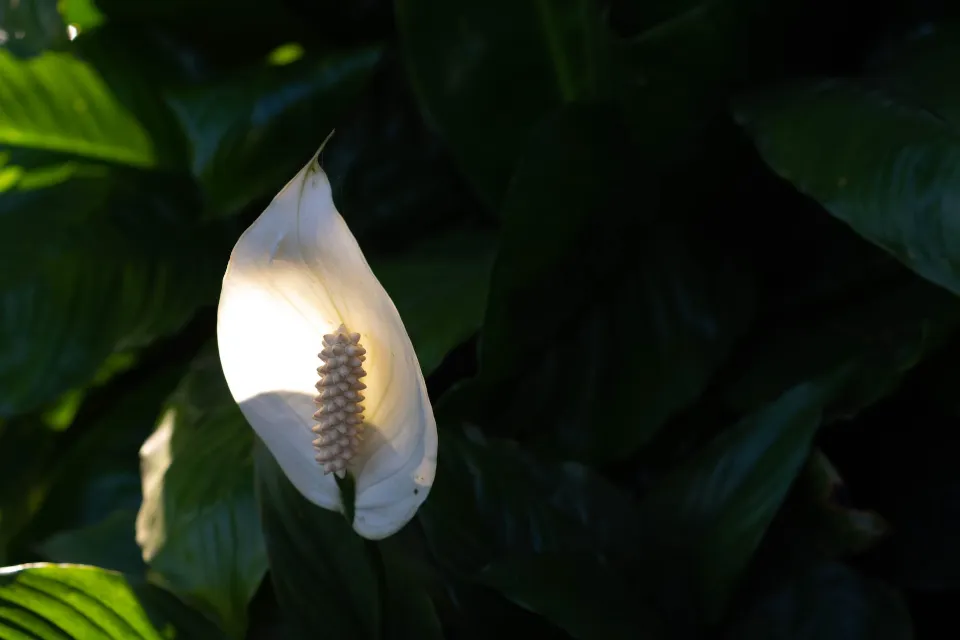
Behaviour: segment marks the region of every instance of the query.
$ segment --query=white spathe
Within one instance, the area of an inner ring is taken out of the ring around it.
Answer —
[[[401,529],[414,515],[427,496],[434,479],[437,461],[436,425],[418,360],[396,307],[368,265],[357,242],[333,203],[330,184],[315,155],[242,235],[233,250],[223,281],[218,313],[218,341],[221,363],[230,391],[246,417],[294,485],[308,500],[326,509],[344,511],[334,474],[326,475],[315,458],[313,418],[323,335],[332,333],[342,324],[361,335],[360,343],[366,350],[364,442],[350,469],[356,481],[354,530],[367,539],[382,539]]]

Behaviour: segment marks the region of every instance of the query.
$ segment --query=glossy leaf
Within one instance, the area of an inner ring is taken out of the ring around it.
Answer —
[[[684,624],[698,628],[718,621],[752,556],[805,462],[823,410],[824,384],[801,384],[717,436],[659,482],[641,504],[643,521],[647,524],[640,543],[645,581],[661,607],[677,616],[687,616]]]
[[[310,157],[334,128],[341,113],[353,103],[380,57],[379,48],[366,48],[317,58],[305,58],[286,66],[252,68],[213,84],[171,92],[169,102],[188,137],[192,150],[191,169],[203,187],[207,211],[213,215],[233,214],[256,198],[273,197]]]
[[[343,515],[316,506],[308,502],[289,482],[269,452],[261,443],[255,450],[258,495],[272,578],[278,602],[296,638],[311,638],[322,628],[326,638],[340,640],[378,638],[380,628],[379,588],[378,578],[365,541],[355,534]]]
[[[221,229],[200,228],[183,219],[190,204],[149,190],[150,185],[171,187],[129,176],[120,184],[73,180],[50,187],[19,191],[12,200],[4,196],[0,206],[12,206],[0,218],[0,282],[6,312],[0,325],[0,417],[29,410],[90,379],[111,353],[138,348],[183,326],[199,305],[214,301],[226,254]]]
[[[951,203],[960,198],[960,132],[938,116],[917,106],[912,99],[892,96],[848,81],[834,80],[794,85],[738,102],[737,118],[750,134],[765,161],[777,172],[867,239],[885,249],[923,277],[956,293],[960,292],[960,248],[952,240],[956,235]]]
[[[474,232],[449,234],[427,240],[399,255],[370,260],[374,272],[395,303],[413,343],[424,375],[428,376],[451,350],[475,334],[482,324],[486,301],[489,276],[493,261],[494,245],[491,236]]]
[[[267,559],[254,496],[252,448],[254,435],[227,390],[215,349],[205,349],[170,400],[157,429],[141,449],[144,500],[137,519],[137,540],[153,574],[181,597],[213,612],[230,635],[241,638],[246,627],[246,609],[267,570]]]
[[[914,637],[909,612],[899,594],[883,584],[867,578],[840,564],[823,564],[811,568],[760,599],[751,607],[743,620],[734,626],[726,636],[732,640],[910,640]]]
[[[578,640],[644,638],[654,640],[667,637],[662,622],[623,582],[612,567],[603,565],[592,559],[564,554],[515,557],[497,561],[484,569],[479,578],[481,582],[494,588],[519,605],[543,616]]]
[[[40,565],[0,568],[0,636],[17,639],[58,640],[65,638],[102,638],[106,640],[160,640],[168,635],[154,626],[123,575],[91,567],[76,565]]]
[[[461,167],[491,207],[498,208],[515,163],[534,124],[563,103],[594,98],[606,94],[611,53],[608,33],[600,20],[598,7],[590,0],[563,0],[556,2],[528,2],[460,0],[438,6],[424,0],[396,0],[395,5],[402,45],[413,84],[428,118],[438,126],[450,144]]]
[[[439,465],[435,484],[419,515],[434,553],[444,564],[465,572],[477,571],[501,553],[522,553],[575,552],[615,557],[631,554],[641,525],[635,506],[629,495],[580,464],[540,459],[524,451],[511,441],[485,439],[477,430],[468,430],[464,435],[448,429],[440,434]]]
[[[128,105],[119,99],[112,85],[94,65],[64,53],[48,52],[29,60],[17,60],[8,52],[0,50],[0,74],[5,79],[0,93],[0,145],[67,153],[92,159],[139,167],[153,167],[174,162],[175,158],[169,156],[166,145],[170,140],[161,138],[159,145],[152,135],[162,133],[147,130]],[[135,82],[140,79],[135,77],[125,82]]]

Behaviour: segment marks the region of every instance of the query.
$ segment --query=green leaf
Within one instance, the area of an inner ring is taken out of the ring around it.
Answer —
[[[0,93],[0,147],[19,147],[67,153],[93,159],[146,168],[169,163],[162,145],[158,145],[128,105],[118,99],[113,87],[97,68],[66,53],[47,52],[28,61],[19,61],[8,52],[0,50],[0,75],[5,79]],[[124,77],[125,82],[137,82],[138,78]]]
[[[160,640],[170,635],[166,628],[162,634],[154,626],[128,583],[122,575],[92,567],[64,565],[39,565],[0,568],[0,636],[17,640],[61,640],[67,638],[83,638],[111,640]]]
[[[481,326],[486,303],[488,282],[494,254],[494,239],[487,234],[457,232],[429,239],[399,255],[371,261],[373,270],[395,303],[413,342],[424,375],[428,376],[442,361],[449,351],[475,334]]]
[[[498,561],[484,569],[478,577],[479,581],[496,589],[518,605],[546,618],[577,640],[605,640],[643,638],[653,640],[667,637],[663,624],[630,590],[611,567],[602,565],[594,559],[566,554],[513,557]]]
[[[737,640],[912,640],[914,636],[909,611],[899,594],[882,584],[864,577],[851,569],[839,564],[824,564],[812,568],[759,599],[740,622],[735,625],[725,637]]]
[[[12,310],[0,319],[0,416],[14,415],[50,402],[66,390],[86,383],[112,353],[137,349],[182,327],[200,305],[215,302],[231,238],[222,228],[197,226],[188,219],[193,205],[183,197],[183,185],[179,181],[122,173],[105,177],[67,180],[56,185],[21,189],[0,197],[0,284],[5,308]]]
[[[100,522],[83,528],[59,532],[38,545],[38,551],[50,562],[91,565],[135,576],[145,576],[146,566],[143,561],[141,551],[135,541],[135,528],[136,510],[117,510]]]
[[[381,625],[378,576],[364,540],[357,536],[341,514],[319,508],[302,497],[290,483],[264,445],[258,443],[255,451],[258,497],[270,564],[270,572],[279,604],[296,638],[313,638],[321,629],[325,638],[332,640],[358,640],[379,638]]]
[[[514,166],[531,128],[544,116],[563,103],[605,96],[611,69],[609,35],[600,20],[598,8],[591,0],[570,0],[531,2],[461,0],[438,5],[424,0],[397,0],[395,4],[398,27],[412,83],[429,120],[434,121],[450,144],[459,163],[491,208],[498,208]],[[509,95],[509,108],[504,108],[504,96]]]
[[[687,229],[679,211],[660,212],[654,183],[632,173],[634,149],[615,113],[605,108],[565,107],[537,129],[521,161],[505,201],[503,229],[493,274],[481,345],[481,381],[495,386],[521,374],[526,391],[520,396],[509,394],[503,417],[483,412],[481,421],[497,424],[508,433],[528,432],[547,447],[584,460],[608,461],[629,457],[671,417],[697,399],[752,318],[752,284],[730,258],[702,239],[702,230]],[[571,375],[567,364],[575,352],[577,375]]]
[[[58,4],[60,12],[65,22],[76,27],[81,32],[92,29],[101,25],[104,19],[97,6],[96,0],[59,0]]]
[[[955,235],[952,204],[960,198],[960,132],[942,119],[906,100],[847,81],[834,80],[795,84],[738,102],[737,118],[751,136],[765,161],[779,174],[865,238],[883,248],[920,275],[956,293],[960,293],[960,249],[949,241]]]
[[[354,102],[380,58],[380,48],[370,47],[318,58],[307,58],[279,67],[265,65],[249,69],[215,83],[171,92],[168,100],[187,135],[192,149],[191,168],[204,189],[207,211],[214,216],[235,213],[256,198],[271,197],[292,177],[333,129],[341,113]]]
[[[198,358],[171,399],[156,432],[145,442],[141,451],[144,502],[137,519],[137,539],[153,575],[181,597],[214,613],[230,636],[243,637],[247,622],[247,607],[267,569],[265,545],[259,526],[254,490],[252,448],[255,437],[226,387],[215,348],[210,346]]]
[[[27,58],[37,55],[47,49],[64,45],[67,41],[67,30],[58,12],[56,0],[35,0],[24,2],[16,0],[0,0],[0,29],[4,34],[3,40],[0,44],[0,53],[4,49],[21,58]]]
[[[475,429],[462,434],[448,428],[440,434],[437,478],[428,499],[420,509],[419,516],[434,555],[447,566],[464,573],[474,573],[499,555],[507,553],[581,553],[614,558],[632,555],[641,524],[633,498],[583,465],[535,457],[510,441],[486,439]]]
[[[641,505],[643,521],[647,524],[637,548],[642,549],[642,567],[652,596],[657,597],[664,610],[685,618],[694,628],[719,621],[731,595],[770,524],[807,459],[814,436],[820,424],[827,382],[802,384],[720,434],[656,484]]]

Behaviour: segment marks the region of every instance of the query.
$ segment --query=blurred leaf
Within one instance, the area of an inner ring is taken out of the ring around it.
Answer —
[[[504,417],[490,417],[505,433],[529,432],[546,446],[578,459],[604,461],[627,458],[652,437],[668,418],[697,399],[752,318],[752,286],[728,256],[702,240],[702,231],[688,231],[675,215],[659,214],[655,184],[633,174],[639,165],[613,112],[593,107],[566,107],[537,129],[512,181],[504,207],[504,221],[481,343],[481,380],[494,385],[522,374],[525,394],[507,397]],[[576,376],[569,373],[570,354],[576,354]]]
[[[0,612],[0,636],[19,639],[58,640],[65,638],[102,638],[106,640],[128,640],[133,637],[149,640],[170,637],[170,630],[164,628],[162,633],[155,628],[130,586],[122,575],[93,567],[74,565],[41,565],[0,568],[0,602],[4,605]]]
[[[440,5],[422,0],[395,0],[395,10],[402,43],[412,83],[425,112],[449,142],[460,165],[491,208],[498,209],[514,166],[530,130],[541,118],[563,103],[592,99],[608,93],[611,51],[609,38],[593,0],[562,0],[550,2],[529,2],[461,0]]]
[[[478,580],[500,591],[507,597],[521,606],[543,616],[578,640],[606,640],[642,638],[652,640],[667,637],[661,621],[627,587],[619,578],[612,567],[602,565],[594,559],[566,554],[513,557],[497,561],[483,570]]]
[[[42,503],[45,480],[44,474],[49,458],[56,454],[56,432],[46,429],[33,418],[29,417],[0,422],[0,468],[3,472],[3,480],[0,484],[0,565],[17,561],[10,557],[8,545],[30,521]]]
[[[39,54],[47,49],[62,45],[67,42],[67,30],[58,12],[56,0],[0,0],[0,39],[0,56],[4,55],[1,50],[5,49],[20,58],[28,58]]]
[[[53,186],[15,192],[11,199],[0,195],[0,286],[6,311],[0,326],[0,416],[15,414],[38,407],[66,390],[86,383],[111,353],[139,348],[157,338],[180,329],[200,304],[215,302],[229,239],[222,228],[200,227],[184,219],[191,209],[175,182],[148,179],[123,173],[105,187],[102,182],[73,180]]]
[[[143,442],[153,430],[164,402],[182,375],[183,367],[176,360],[169,345],[163,345],[167,362],[159,366],[154,358],[146,357],[137,368],[104,384],[86,391],[73,423],[57,440],[55,453],[43,460],[45,467],[42,503],[19,542],[23,548],[60,531],[70,530],[72,535],[87,531],[95,531],[120,511],[136,512],[141,502],[140,474],[137,454]],[[66,561],[116,568],[112,565],[73,557]],[[137,550],[132,525],[127,534],[129,544]],[[107,528],[107,534],[115,531]]]
[[[952,206],[960,197],[960,132],[933,114],[885,94],[846,81],[834,80],[797,84],[738,102],[737,118],[753,138],[765,161],[778,173],[864,237],[893,254],[899,260],[924,277],[956,293],[960,292],[960,250],[948,240],[956,235]]]
[[[162,130],[151,131],[134,115],[142,111],[140,107],[123,101],[115,94],[114,85],[122,80],[124,93],[132,96],[133,86],[145,79],[125,74],[122,78],[106,76],[92,64],[65,53],[48,52],[27,61],[19,61],[6,51],[0,50],[0,74],[4,79],[3,89],[0,93],[0,145],[68,153],[92,159],[139,167],[179,164],[175,149],[170,149],[171,137]]]
[[[65,22],[76,27],[81,32],[100,26],[104,19],[102,14],[97,6],[97,0],[58,0],[58,4],[60,12]]]
[[[261,443],[255,449],[258,495],[272,578],[278,601],[296,638],[313,638],[320,629],[329,640],[357,640],[378,638],[381,625],[379,600],[378,577],[363,539],[355,534],[343,515],[317,507],[303,498],[289,482],[274,459]]]
[[[192,145],[192,170],[204,189],[207,211],[214,216],[235,213],[254,199],[274,195],[303,165],[335,126],[340,115],[354,102],[380,57],[380,48],[371,47],[317,58],[305,58],[284,66],[264,66],[249,69],[216,83],[174,91],[167,98]]]
[[[137,538],[152,574],[181,597],[214,612],[229,635],[242,638],[247,624],[246,610],[268,567],[254,496],[252,451],[254,435],[226,387],[215,348],[211,346],[201,354],[172,397],[156,432],[145,442],[141,451],[144,502],[137,519]]]
[[[438,367],[448,352],[469,338],[479,330],[486,305],[487,288],[494,250],[493,238],[486,234],[458,232],[430,239],[399,255],[371,261],[373,270],[394,301],[414,344],[425,377]]]
[[[410,571],[394,558],[389,555],[389,545],[379,541],[378,546],[381,551],[384,564],[385,593],[384,614],[387,622],[383,627],[381,637],[385,640],[406,640],[410,638],[421,640],[444,640],[444,635],[432,601],[428,593],[417,583],[416,578]]]
[[[641,525],[632,497],[581,464],[538,459],[507,440],[485,440],[478,430],[470,429],[463,436],[450,428],[440,434],[437,479],[419,515],[434,555],[445,564],[464,573],[474,573],[499,555],[506,553],[582,553],[614,558],[633,554]]]
[[[960,323],[960,301],[952,294],[905,271],[854,284],[838,291],[837,295],[816,305],[792,309],[762,325],[741,348],[723,377],[722,392],[732,409],[741,412],[749,411],[773,399],[793,385],[851,365],[860,369],[849,385],[839,388],[829,404],[829,414],[842,417],[854,415],[897,387],[903,376],[931,352],[935,351]]]
[[[83,528],[59,532],[38,545],[40,553],[51,562],[89,565],[120,572],[128,575],[143,576],[146,568],[135,539],[135,527],[136,511],[127,509],[116,511],[100,522]]]
[[[324,149],[321,162],[331,181],[334,199],[352,232],[359,238],[366,251],[373,243],[386,249],[419,237],[435,228],[452,226],[452,222],[471,218],[484,219],[487,215],[450,158],[446,146],[424,123],[408,82],[399,53],[393,44],[385,48],[383,57],[362,96],[336,126],[336,132]]]
[[[662,608],[695,629],[718,621],[750,560],[808,456],[814,435],[820,424],[827,381],[799,385],[759,411],[748,416],[704,446],[654,486],[641,505],[644,528],[638,546],[642,551],[643,573],[652,596],[657,598]]]
[[[931,111],[944,120],[956,131],[960,131],[960,96],[949,70],[960,63],[960,24],[925,24],[891,48],[875,58],[870,68],[871,72],[896,89],[915,98]]]
[[[911,619],[905,603],[897,593],[884,585],[871,580],[840,564],[824,564],[812,568],[758,600],[745,616],[725,637],[738,640],[912,640],[913,636]]]

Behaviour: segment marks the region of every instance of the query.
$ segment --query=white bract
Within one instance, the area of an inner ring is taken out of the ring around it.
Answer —
[[[315,156],[282,190],[234,246],[223,282],[218,315],[218,341],[222,366],[230,390],[250,425],[255,429],[294,486],[311,502],[329,510],[344,511],[334,472],[344,467],[356,480],[355,531],[367,539],[381,539],[399,530],[414,516],[433,484],[437,459],[437,429],[418,360],[396,307],[369,267],[355,239],[333,203],[330,184]],[[336,410],[324,405],[339,399],[314,401],[327,387],[317,385],[325,375],[330,382],[340,383],[345,393],[363,404],[346,406],[346,411],[362,411],[361,441],[333,449],[342,453],[335,456],[323,447],[339,437],[352,438],[358,422],[354,413],[335,415],[314,412]],[[362,384],[357,384],[346,367],[341,374],[330,372],[348,346],[351,359],[362,353]],[[359,343],[343,339],[358,334]]]

